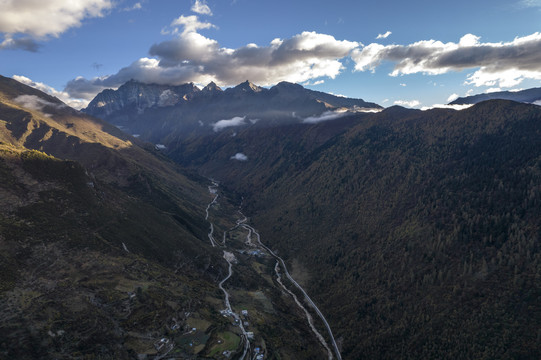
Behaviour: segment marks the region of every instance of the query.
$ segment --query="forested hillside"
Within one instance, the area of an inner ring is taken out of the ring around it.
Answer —
[[[342,340],[344,358],[388,359],[450,358],[492,359],[497,358],[538,358],[541,354],[541,257],[539,241],[541,220],[541,113],[540,107],[505,101],[488,101],[463,111],[443,110],[419,111],[393,107],[378,114],[301,128],[293,126],[263,133],[245,131],[228,141],[223,137],[185,147],[194,157],[176,155],[183,161],[202,164],[202,171],[212,174],[246,197],[245,205],[262,234],[305,275],[309,291],[323,307],[338,338]],[[247,161],[228,160],[231,155],[240,151],[247,155]]]

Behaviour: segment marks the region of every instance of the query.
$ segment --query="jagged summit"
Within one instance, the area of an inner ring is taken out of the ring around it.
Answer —
[[[382,108],[378,105],[359,99],[346,98],[307,89],[300,85],[287,82],[281,82],[269,89],[254,84],[248,80],[242,83],[223,90],[212,81],[201,90],[192,84],[174,86],[147,84],[131,81],[114,90],[103,90],[83,111],[94,116],[100,117],[121,128],[128,133],[140,135],[142,139],[161,144],[165,144],[176,139],[205,134],[216,134],[215,124],[223,120],[229,120],[239,117],[248,119],[240,125],[273,126],[286,123],[297,123],[303,119],[313,116],[318,116],[327,111],[350,109],[354,112],[359,108]]]
[[[246,80],[246,81],[238,85],[233,88],[234,90],[238,90],[246,92],[252,92],[257,93],[265,90],[265,89],[256,85],[252,83],[248,80]]]
[[[217,91],[222,92],[223,90],[213,81],[212,81],[202,89],[202,91],[207,92],[212,92]]]

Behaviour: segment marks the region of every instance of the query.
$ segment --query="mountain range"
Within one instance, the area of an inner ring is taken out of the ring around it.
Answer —
[[[226,129],[251,126],[274,126],[278,124],[300,122],[308,118],[316,119],[323,114],[340,116],[347,112],[381,110],[379,105],[361,100],[342,97],[306,89],[297,84],[282,82],[268,89],[257,86],[247,81],[236,86],[223,90],[212,82],[201,90],[193,84],[186,84],[178,86],[166,86],[130,81],[115,90],[104,90],[94,98],[83,112],[103,119],[136,136],[140,136],[149,141],[166,145],[185,138],[206,135]]]
[[[267,90],[247,82],[224,91],[212,83],[200,90],[191,83],[174,87],[128,82],[117,90],[102,91],[81,114],[56,99],[7,78],[0,78],[0,202],[0,245],[1,355],[10,358],[67,358],[99,356],[103,358],[163,357],[212,358],[243,357],[240,327],[224,313],[223,283],[230,291],[233,307],[251,314],[245,320],[265,358],[318,359],[334,357],[322,344],[331,342],[321,322],[310,328],[295,302],[308,304],[303,293],[287,289],[277,255],[325,316],[343,359],[535,359],[540,358],[541,320],[541,107],[507,100],[487,100],[461,111],[447,109],[417,110],[395,106],[384,109],[375,104],[312,91],[295,84],[281,83]],[[254,251],[256,238],[265,242],[274,255]],[[317,318],[311,304],[304,309]],[[170,343],[174,352],[163,351]]]

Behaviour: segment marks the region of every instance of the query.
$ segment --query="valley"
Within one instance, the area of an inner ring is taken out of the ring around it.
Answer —
[[[198,359],[299,359],[538,358],[541,320],[541,250],[538,239],[541,232],[541,107],[505,100],[483,101],[465,110],[434,109],[423,111],[393,106],[385,109],[363,101],[310,91],[286,82],[268,90],[247,82],[224,91],[211,84],[203,91],[186,85],[175,88],[131,82],[122,89],[107,91],[100,98],[117,126],[66,107],[59,100],[7,78],[0,78],[0,257],[0,358]],[[126,127],[133,113],[136,127]],[[188,88],[190,96],[179,96]]]
[[[273,287],[272,291],[263,291],[269,293],[275,293],[278,283],[283,290],[281,297],[288,299],[288,294],[295,302],[305,315],[308,323],[315,337],[319,340],[320,344],[328,353],[328,359],[342,359],[330,328],[324,316],[299,284],[290,276],[284,261],[261,242],[259,233],[247,223],[248,219],[238,209],[235,213],[242,218],[237,219],[235,226],[223,232],[223,241],[219,244],[214,238],[214,224],[209,221],[210,229],[208,236],[213,247],[217,247],[223,249],[223,257],[228,265],[228,275],[217,284],[223,292],[225,309],[219,312],[225,316],[231,318],[234,326],[238,326],[244,347],[240,360],[249,357],[263,359],[268,350],[265,345],[264,332],[254,331],[247,332],[245,326],[249,326],[248,313],[251,319],[260,316],[251,303],[248,309],[234,311],[231,302],[231,295],[224,285],[234,274],[233,268],[240,266],[256,272],[251,276],[260,277],[259,286],[264,288]],[[334,348],[334,356],[323,336],[317,330],[312,316],[303,303],[305,301],[313,309],[325,326]],[[209,210],[220,206],[218,184],[214,182],[209,188],[210,193],[215,196],[206,208],[205,219],[209,219]],[[301,301],[286,285],[282,279],[281,272],[285,274],[288,282],[302,294]],[[236,296],[245,299],[250,297],[250,293],[242,290],[243,285],[239,284],[241,288],[236,291]],[[275,280],[272,279],[271,258],[276,260],[274,267]],[[234,353],[236,349],[231,349],[230,352]],[[295,308],[290,304],[289,309]],[[260,338],[259,342],[253,340]],[[240,241],[244,236],[244,242]],[[254,236],[257,240],[253,241]]]

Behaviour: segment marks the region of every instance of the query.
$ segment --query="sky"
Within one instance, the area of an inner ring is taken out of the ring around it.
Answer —
[[[426,108],[448,103],[459,96],[504,90],[517,90],[541,86],[541,0],[457,0],[450,2],[427,0],[392,1],[335,0],[331,1],[306,0],[20,0],[0,0],[0,73],[50,93],[75,108],[82,108],[99,92],[107,88],[117,88],[131,78],[142,82],[176,85],[192,81],[202,87],[212,80],[222,87],[234,86],[246,80],[261,86],[271,86],[281,81],[296,82],[310,89],[376,102],[385,107],[396,105],[418,108]]]

